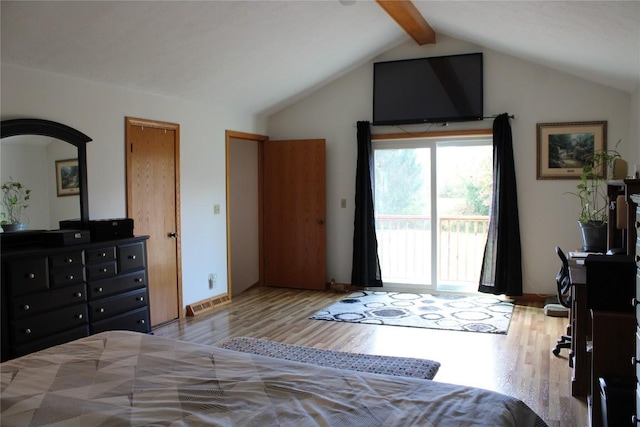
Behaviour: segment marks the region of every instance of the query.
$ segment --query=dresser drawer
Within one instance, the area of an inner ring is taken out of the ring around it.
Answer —
[[[7,268],[10,285],[10,295],[21,295],[48,289],[48,269],[46,257],[37,257],[35,258],[20,260],[15,260],[4,264]]]
[[[32,316],[12,322],[11,329],[15,343],[24,343],[72,328],[81,326],[88,322],[87,304],[80,304]]]
[[[84,282],[84,266],[77,266],[67,270],[53,270],[51,273],[50,284],[51,288],[58,288]]]
[[[81,266],[84,264],[83,259],[83,254],[81,250],[76,251],[68,252],[61,254],[50,255],[49,260],[50,266],[52,269],[63,268],[68,268],[72,267]]]
[[[114,259],[113,261],[97,264],[87,265],[86,268],[87,277],[87,281],[91,281],[108,277],[115,276],[117,272],[116,266],[116,262]]]
[[[11,352],[13,357],[18,357],[51,347],[57,345],[72,341],[84,337],[89,336],[89,325],[88,324],[56,334],[47,336],[47,337],[20,345],[14,347]]]
[[[107,261],[111,261],[116,259],[116,253],[115,246],[103,247],[105,248],[92,249],[85,251],[85,259],[87,264],[94,263],[98,263]]]
[[[90,283],[88,288],[90,301],[100,298],[140,288],[146,286],[146,274],[144,270],[132,273],[131,273],[113,278]]]
[[[85,283],[82,283],[64,288],[28,295],[11,298],[10,306],[12,315],[16,318],[21,318],[45,311],[83,302],[87,300]]]
[[[640,270],[636,270],[636,287],[635,298],[637,301],[640,300]],[[635,300],[634,302],[635,306],[636,320],[638,325],[640,325],[640,304],[638,304]]]
[[[640,330],[640,326],[636,326],[636,339],[635,356],[636,364],[635,362],[636,379],[640,381]]]
[[[126,292],[126,293],[110,297],[100,299],[89,303],[89,307],[90,319],[92,322],[100,320],[128,311],[138,308],[143,307],[147,305],[147,288],[142,288],[132,291]]]
[[[119,272],[124,272],[137,270],[143,268],[145,265],[145,246],[143,242],[126,245],[121,245],[117,247],[117,255]]]
[[[150,331],[148,307],[144,307],[112,317],[111,318],[96,322],[92,322],[90,329],[92,334],[94,334],[110,330],[126,330],[142,332],[148,332]]]

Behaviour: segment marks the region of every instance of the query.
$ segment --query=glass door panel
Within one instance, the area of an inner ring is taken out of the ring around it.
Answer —
[[[403,148],[380,148],[375,150],[375,202],[376,226],[382,275],[385,286],[394,284],[411,285],[418,285],[426,289],[433,284],[432,246],[433,238],[431,191],[431,147],[416,148],[412,147]]]
[[[492,146],[485,143],[481,145],[457,144],[453,143],[441,144],[437,146],[437,231],[437,258],[438,273],[437,290],[473,292],[477,291],[487,234],[492,184]]]

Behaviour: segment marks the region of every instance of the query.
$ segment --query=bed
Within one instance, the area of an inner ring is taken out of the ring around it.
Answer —
[[[3,426],[261,426],[494,426],[546,426],[545,422],[520,400],[490,391],[420,379],[365,373],[294,362],[133,332],[111,331],[87,337],[12,360],[1,364],[0,417]]]

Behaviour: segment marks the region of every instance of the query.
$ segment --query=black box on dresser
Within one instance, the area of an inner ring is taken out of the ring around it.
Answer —
[[[91,237],[91,241],[106,241],[115,239],[133,237],[134,235],[134,221],[130,218],[120,218],[118,219],[112,219],[90,220],[88,223],[88,227]],[[60,228],[63,229],[74,229],[83,228],[82,223],[78,220],[64,220],[59,222]]]
[[[91,241],[90,230],[72,229],[68,229],[62,230],[58,230],[44,231],[42,234],[42,239],[45,245],[55,247],[76,245],[77,244],[87,243]]]

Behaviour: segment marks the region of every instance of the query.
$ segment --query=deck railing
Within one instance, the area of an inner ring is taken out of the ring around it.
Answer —
[[[431,284],[431,246],[432,234],[430,217],[411,215],[380,215],[375,218],[381,266],[384,281],[400,283]],[[438,253],[437,262],[438,284],[469,284],[474,285],[478,283],[487,234],[489,216],[447,216],[439,218],[437,231]]]

